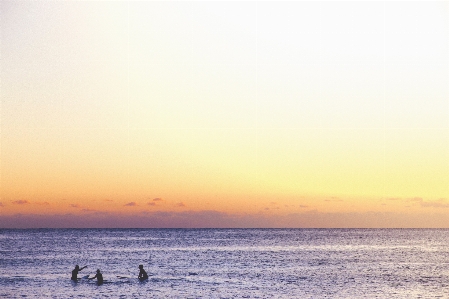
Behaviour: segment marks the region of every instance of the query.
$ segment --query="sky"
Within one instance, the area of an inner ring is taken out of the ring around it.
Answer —
[[[449,227],[449,4],[444,1],[144,1],[4,1],[0,1],[0,77],[1,81],[0,132],[0,228],[50,227]]]

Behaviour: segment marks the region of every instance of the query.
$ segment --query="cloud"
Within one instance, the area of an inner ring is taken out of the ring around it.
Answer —
[[[1,201],[0,203],[0,207],[4,207],[5,206]]]
[[[19,200],[11,202],[14,204],[21,205],[29,204],[30,203],[26,200]]]
[[[40,205],[42,205],[47,206],[51,204],[47,202],[36,202],[35,204]]]
[[[407,199],[407,202],[413,202],[419,204],[421,207],[426,208],[449,208],[449,204],[447,201],[447,199],[443,198],[437,200],[431,201],[424,201],[424,199],[420,197],[415,197],[413,198]]]
[[[423,198],[419,197],[413,197],[415,198],[411,198],[406,201],[410,202],[423,202]]]
[[[153,201],[163,201],[163,199],[161,198],[154,198]]]
[[[336,196],[332,196],[328,198],[323,201],[332,202],[341,202],[344,200]]]
[[[79,208],[81,207],[77,204],[70,204],[70,207],[75,208]]]
[[[85,208],[80,211],[84,212],[97,212],[97,210]]]
[[[124,205],[125,206],[137,206],[137,203],[135,202],[130,202]]]
[[[300,208],[308,208],[310,206],[304,205],[300,205]]]
[[[178,207],[185,207],[186,205],[182,202],[180,202],[175,205]]]
[[[422,201],[420,203],[421,207],[425,207],[425,208],[429,207],[438,208],[449,208],[449,203],[447,203],[445,199],[441,199],[434,201],[430,201],[426,202]]]
[[[109,199],[105,199],[106,202],[113,202],[113,200]]]
[[[149,202],[148,205],[151,206],[156,206],[156,203],[154,202]]]

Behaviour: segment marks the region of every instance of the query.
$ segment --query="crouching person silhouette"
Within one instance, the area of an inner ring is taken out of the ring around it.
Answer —
[[[147,280],[148,278],[148,276],[146,272],[143,268],[143,265],[139,265],[139,269],[140,269],[138,277],[139,280],[144,281],[142,280]]]

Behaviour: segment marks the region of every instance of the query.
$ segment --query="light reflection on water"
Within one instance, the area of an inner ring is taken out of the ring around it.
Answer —
[[[96,298],[295,298],[400,298],[409,297],[434,298],[438,297],[449,298],[449,230],[357,229],[202,229],[195,230],[157,229],[112,229],[68,230],[0,230],[0,297],[11,298]],[[96,269],[100,267],[106,282],[99,287],[94,281],[84,280],[77,283],[70,282],[70,274],[75,264],[88,265],[78,276],[94,275]],[[136,278],[139,264],[143,264],[151,278],[146,282],[139,282]]]

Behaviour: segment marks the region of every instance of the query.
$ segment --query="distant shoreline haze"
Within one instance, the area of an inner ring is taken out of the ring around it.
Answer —
[[[125,215],[109,213],[94,213],[82,215],[69,214],[51,215],[39,215],[35,214],[25,215],[0,216],[0,229],[12,228],[449,228],[449,222],[445,213],[439,213],[429,214],[374,213],[330,213],[308,212],[282,216],[260,215],[235,215],[211,211],[202,211],[198,212],[186,212],[144,213],[133,215]]]

